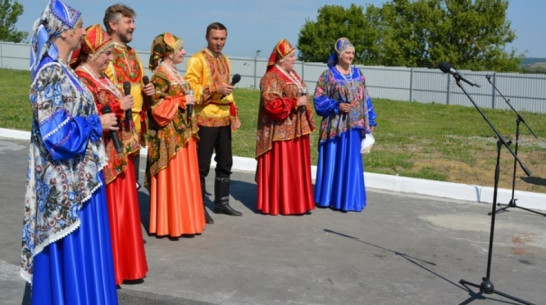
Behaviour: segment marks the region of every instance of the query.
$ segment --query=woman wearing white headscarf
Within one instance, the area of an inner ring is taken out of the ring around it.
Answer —
[[[99,116],[92,96],[67,63],[71,52],[80,47],[83,34],[81,13],[60,1],[50,0],[42,15],[34,24],[30,66],[33,81],[30,88],[30,100],[33,111],[33,116],[26,187],[21,259],[21,276],[32,285],[31,304],[117,304],[117,294],[114,280],[111,244],[102,169],[106,164],[106,156],[102,136],[102,129],[114,129],[117,122],[114,114]]]
[[[315,188],[315,201],[318,207],[327,207],[344,212],[349,211],[362,211],[366,204],[366,198],[362,157],[360,153],[361,140],[373,131],[376,117],[362,72],[351,65],[354,59],[355,49],[347,38],[340,38],[336,42],[334,51],[328,62],[329,69],[323,72],[319,78],[315,89],[314,102],[315,109],[318,115],[322,116],[319,139],[319,158],[317,164],[317,170]]]

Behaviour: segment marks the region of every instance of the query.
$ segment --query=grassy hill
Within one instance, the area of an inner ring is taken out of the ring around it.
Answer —
[[[523,74],[524,73],[542,73],[546,74],[546,58],[523,58],[521,66]]]
[[[546,58],[532,57],[525,57],[527,58],[523,58],[522,62],[522,66],[527,66],[539,63],[546,63]]]

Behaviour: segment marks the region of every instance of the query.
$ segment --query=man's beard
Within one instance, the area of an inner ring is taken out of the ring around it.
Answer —
[[[132,38],[129,38],[129,35],[133,36],[130,34],[128,34],[122,35],[121,34],[119,35],[118,36],[121,42],[124,42],[122,43],[127,44],[132,41]]]

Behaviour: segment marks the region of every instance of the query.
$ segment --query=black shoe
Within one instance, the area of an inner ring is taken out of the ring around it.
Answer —
[[[214,221],[206,209],[207,208],[204,208],[205,216],[205,220],[207,224],[213,224],[214,222]]]
[[[242,216],[242,213],[234,209],[227,203],[222,203],[220,204],[215,204],[214,211],[214,213],[219,214],[224,214],[234,216]]]

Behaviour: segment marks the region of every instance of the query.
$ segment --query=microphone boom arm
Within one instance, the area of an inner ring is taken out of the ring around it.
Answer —
[[[511,142],[506,140],[494,126],[489,119],[482,110],[470,96],[464,88],[460,83],[460,79],[456,79],[456,83],[459,87],[472,103],[481,115],[482,117],[488,124],[495,133],[497,135],[498,141],[502,143],[518,162],[520,166],[527,176],[531,176],[531,172],[523,163],[520,159],[513,151],[510,147]]]
[[[511,99],[506,98],[498,89],[495,84],[491,81],[491,77],[490,75],[486,75],[486,77],[488,81],[492,86],[497,93],[503,98],[506,103],[516,115],[517,116],[519,121],[524,123],[524,124],[534,137],[538,139],[537,135],[535,133],[527,123],[516,109],[511,105],[510,100]]]

